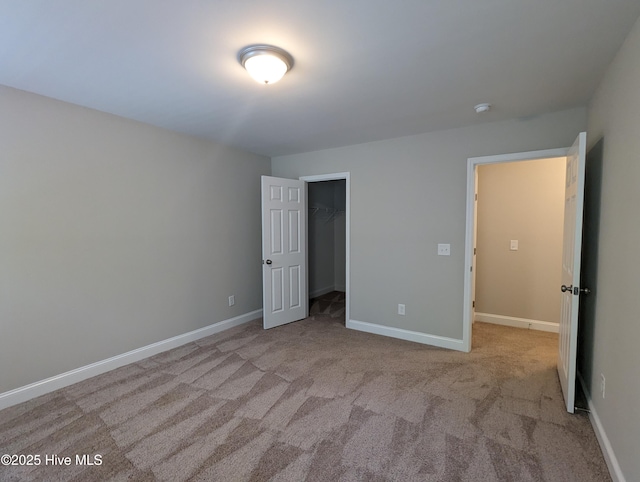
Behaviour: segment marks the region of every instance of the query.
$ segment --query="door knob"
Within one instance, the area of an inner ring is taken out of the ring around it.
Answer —
[[[267,265],[271,265],[272,264],[272,260],[268,259],[267,258],[266,263]]]
[[[591,290],[588,288],[583,288],[573,287],[571,284],[570,286],[562,285],[561,287],[561,291],[564,292],[571,292],[575,295],[577,295],[580,293],[587,295],[591,293]]]

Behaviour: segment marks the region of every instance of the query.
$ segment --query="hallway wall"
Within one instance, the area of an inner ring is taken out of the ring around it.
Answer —
[[[565,158],[478,165],[478,204],[476,290],[476,312],[549,322],[559,323],[561,293],[559,289],[561,277],[565,172]],[[510,240],[518,240],[518,250],[510,250]]]

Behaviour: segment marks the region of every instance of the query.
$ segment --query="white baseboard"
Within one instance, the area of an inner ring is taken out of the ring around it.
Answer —
[[[590,393],[587,389],[586,384],[580,373],[577,373],[577,377],[587,400],[589,411],[589,417],[604,457],[611,476],[614,482],[626,482],[624,475],[618,462],[612,447],[595,409]]]
[[[256,319],[262,317],[262,308],[249,313],[215,323],[208,326],[161,341],[103,360],[18,388],[0,394],[0,410],[65,387],[81,381],[157,354],[240,325]]]
[[[336,290],[334,285],[330,285],[322,288],[316,289],[308,294],[310,299],[318,297]]]
[[[513,317],[501,315],[483,313],[475,312],[475,321],[496,324],[520,328],[557,333],[559,333],[559,324],[551,322]]]
[[[462,340],[433,335],[397,328],[355,320],[347,320],[346,327],[351,329],[405,340],[459,351],[465,351]]]

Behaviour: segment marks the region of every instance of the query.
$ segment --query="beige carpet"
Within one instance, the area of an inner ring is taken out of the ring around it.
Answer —
[[[470,355],[348,330],[338,315],[340,300],[329,295],[306,320],[263,332],[259,320],[99,376],[0,412],[0,453],[72,456],[72,466],[0,467],[0,480],[192,480],[235,481],[258,480],[291,481],[602,481],[611,480],[587,416],[566,414],[555,369],[557,335],[478,323],[474,327],[474,349]],[[102,466],[75,465],[75,455],[102,455]]]

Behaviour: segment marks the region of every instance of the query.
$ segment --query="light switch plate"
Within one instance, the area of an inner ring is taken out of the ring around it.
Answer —
[[[439,256],[450,256],[450,244],[438,244],[438,250],[437,252]]]

